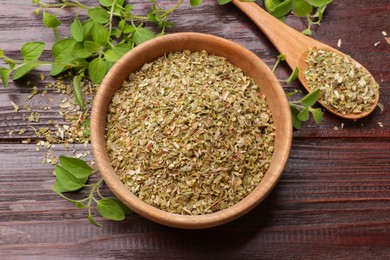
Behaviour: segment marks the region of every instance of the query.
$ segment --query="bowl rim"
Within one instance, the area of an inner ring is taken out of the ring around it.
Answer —
[[[91,142],[94,157],[100,173],[106,183],[115,196],[136,213],[152,221],[168,226],[179,228],[192,229],[207,228],[220,225],[234,220],[248,212],[258,205],[273,189],[281,176],[288,159],[292,141],[292,124],[291,115],[286,95],[279,81],[269,68],[257,55],[240,45],[229,40],[209,34],[189,32],[174,33],[152,39],[136,47],[120,58],[107,74],[101,84],[94,99],[91,116]],[[133,60],[143,55],[151,61],[162,55],[157,56],[153,51],[162,44],[176,43],[176,49],[185,50],[186,43],[192,41],[212,42],[223,47],[228,51],[234,51],[242,57],[250,57],[255,63],[249,65],[260,67],[275,87],[273,90],[276,98],[280,100],[280,107],[284,123],[278,126],[279,136],[283,134],[283,142],[279,145],[282,152],[275,158],[275,151],[270,166],[263,179],[252,192],[239,202],[230,207],[213,213],[201,215],[183,215],[167,212],[150,205],[140,199],[129,191],[116,175],[110,162],[105,144],[105,132],[107,111],[111,98],[107,96],[110,88],[115,85],[127,78],[130,72],[123,72]],[[272,174],[268,173],[272,166]],[[262,183],[266,177],[268,182]]]

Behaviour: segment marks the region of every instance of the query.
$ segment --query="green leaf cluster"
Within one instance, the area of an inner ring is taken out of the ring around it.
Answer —
[[[303,123],[309,120],[311,114],[316,123],[321,123],[323,118],[323,114],[321,108],[313,108],[312,106],[316,103],[318,99],[320,94],[320,90],[316,89],[308,94],[300,100],[296,101],[291,101],[289,102],[292,118],[293,127],[297,129],[301,129]],[[288,94],[289,97],[295,94],[295,92]]]
[[[16,60],[9,57],[4,54],[3,50],[0,49],[0,59],[3,59],[4,62],[8,64],[9,68],[0,68],[0,76],[4,87],[8,87],[9,77],[13,71],[13,79],[15,80],[19,79],[26,74],[41,65],[41,64],[38,60],[41,56],[44,51],[45,43],[41,42],[29,42],[24,44],[21,48],[20,53],[24,60]]]
[[[279,80],[282,82],[286,83],[290,83],[298,78],[299,73],[299,69],[297,68],[296,67],[289,77],[285,80]],[[286,60],[286,56],[285,54],[281,54],[277,56],[277,60],[272,70],[272,72],[275,72],[276,69],[280,63],[281,62]]]
[[[56,178],[52,189],[60,196],[70,202],[74,203],[77,208],[88,210],[88,220],[93,224],[97,226],[101,226],[94,218],[91,211],[92,206],[95,204],[99,214],[105,218],[112,220],[120,221],[125,219],[125,215],[131,213],[131,210],[125,206],[122,202],[115,198],[107,198],[101,195],[99,189],[103,183],[103,179],[98,180],[96,183],[91,184],[87,184],[90,175],[94,173],[94,170],[84,161],[80,159],[62,156],[60,156],[59,163],[55,168],[55,174]],[[76,191],[86,187],[90,189],[90,193],[86,198],[75,200],[67,197],[63,193]]]
[[[0,57],[10,66],[6,68],[0,68],[0,78],[4,87],[8,86],[11,77],[15,80],[19,79],[39,66],[44,65],[51,65],[50,76],[58,76],[68,70],[73,70],[80,79],[87,77],[95,84],[99,84],[109,70],[118,59],[134,47],[148,40],[165,33],[165,29],[174,25],[169,20],[170,16],[185,0],[180,0],[169,9],[158,4],[158,0],[152,0],[152,10],[144,16],[133,14],[133,4],[128,4],[123,0],[99,0],[98,5],[92,6],[85,5],[76,0],[63,0],[58,3],[46,3],[40,0],[32,0],[37,7],[34,13],[42,18],[43,25],[52,30],[56,40],[50,51],[54,61],[40,60],[39,59],[44,50],[45,44],[41,42],[26,43],[21,50],[22,60],[15,60],[6,56],[0,48]],[[87,13],[87,17],[82,19],[75,15],[69,29],[69,34],[61,38],[57,29],[63,24],[59,16],[59,12],[71,6],[78,13]],[[159,26],[161,30],[158,34],[145,27],[145,22],[153,23]],[[189,0],[192,6],[197,6],[201,4],[202,0]],[[82,96],[78,96],[78,104],[82,107]]]
[[[295,15],[299,17],[307,17],[308,23],[308,27],[302,31],[304,34],[311,35],[311,27],[314,23],[319,25],[321,23],[326,7],[334,0],[264,0],[264,4],[268,12],[280,20],[284,20],[285,17],[292,12]]]
[[[320,90],[318,89],[311,92],[301,99],[297,101],[289,101],[290,111],[291,109],[293,127],[296,129],[301,129],[303,122],[309,120],[311,113],[316,123],[321,123],[323,118],[323,114],[321,108],[314,108],[312,107],[317,101],[320,95]],[[289,77],[285,80],[279,80],[285,83],[290,83],[298,78],[299,74],[299,69],[295,68]],[[280,62],[287,60],[285,54],[281,54],[277,56],[277,60],[272,70],[274,73]],[[297,92],[286,93],[289,98],[290,97],[294,96]]]

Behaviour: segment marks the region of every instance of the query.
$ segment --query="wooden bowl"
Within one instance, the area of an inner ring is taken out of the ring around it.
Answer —
[[[189,229],[205,228],[215,226],[229,222],[245,214],[259,204],[272,190],[280,178],[288,158],[292,140],[292,122],[290,110],[286,96],[278,80],[264,62],[253,53],[241,46],[232,42],[215,36],[197,33],[177,33],[156,38],[140,45],[122,57],[113,67],[105,77],[96,95],[93,106],[91,121],[91,139],[94,155],[101,174],[111,191],[125,204],[135,212],[144,217],[161,224],[173,227]],[[270,166],[261,182],[249,195],[231,207],[213,213],[201,215],[182,215],[170,213],[156,208],[144,202],[129,191],[119,179],[111,165],[107,150],[105,137],[108,106],[111,102],[114,93],[128,77],[131,72],[135,72],[145,64],[169,52],[182,50],[199,51],[204,50],[215,55],[226,57],[231,63],[240,68],[260,86],[260,92],[265,95],[273,116],[276,132],[274,151]]]

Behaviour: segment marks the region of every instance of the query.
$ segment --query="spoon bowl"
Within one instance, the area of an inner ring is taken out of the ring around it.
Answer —
[[[354,63],[359,64],[370,77],[374,78],[367,69],[349,56],[335,49],[328,45],[307,36],[280,21],[271,15],[254,2],[244,2],[240,0],[233,0],[232,2],[252,20],[263,32],[277,49],[282,54],[286,54],[286,61],[292,70],[298,67],[299,71],[298,78],[306,90],[310,92],[312,90],[308,84],[303,74],[306,69],[306,59],[311,48],[316,48],[334,52],[347,58]],[[369,115],[376,107],[379,101],[379,90],[375,96],[375,101],[368,111],[365,111],[361,113],[356,113],[344,114],[326,105],[321,100],[317,101],[326,109],[337,116],[347,119],[359,119]]]

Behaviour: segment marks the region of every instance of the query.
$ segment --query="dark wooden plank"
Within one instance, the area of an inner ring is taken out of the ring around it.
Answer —
[[[247,258],[267,257],[274,258],[286,256],[295,257],[327,257],[332,250],[332,257],[348,256],[351,260],[363,252],[368,256],[378,256],[389,254],[390,210],[389,204],[390,198],[390,141],[354,141],[340,143],[337,139],[325,140],[295,140],[290,158],[282,178],[273,192],[261,205],[245,216],[229,224],[208,230],[194,231],[186,231],[167,228],[151,222],[136,215],[131,215],[123,222],[116,223],[98,218],[104,225],[101,229],[88,224],[85,212],[75,208],[55,195],[50,189],[53,180],[52,167],[40,163],[43,153],[34,151],[34,145],[0,145],[3,154],[4,163],[0,171],[0,227],[2,235],[0,247],[3,257],[36,255],[66,257],[75,257],[84,255],[89,258],[104,257],[105,253],[113,257],[174,257],[207,258],[211,255],[216,257]],[[67,153],[58,147],[56,154]],[[22,154],[25,160],[20,160]]]

